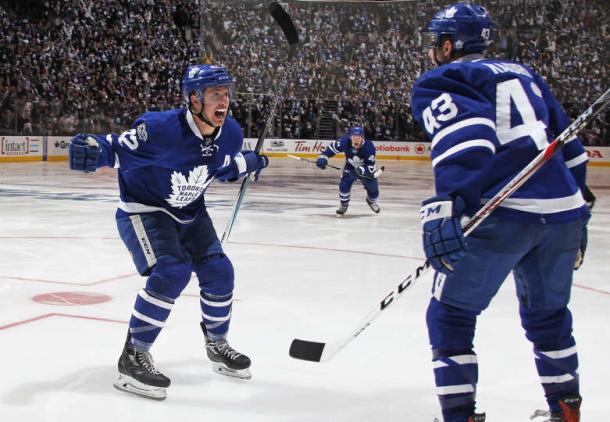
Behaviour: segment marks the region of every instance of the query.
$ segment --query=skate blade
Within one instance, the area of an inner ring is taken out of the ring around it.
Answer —
[[[212,362],[212,367],[215,372],[222,375],[242,379],[251,379],[251,374],[248,368],[242,370],[238,370],[232,369],[220,363],[216,363]]]
[[[127,376],[123,374],[119,374],[119,378],[112,384],[119,390],[124,391],[143,397],[155,400],[165,400],[167,396],[166,388],[150,386],[139,382],[131,377]]]
[[[339,218],[343,218],[344,216],[344,214],[338,214],[337,212],[336,217]]]

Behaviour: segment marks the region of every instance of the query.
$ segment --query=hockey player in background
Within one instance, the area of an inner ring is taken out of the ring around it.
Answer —
[[[359,179],[363,185],[367,193],[366,202],[373,212],[377,213],[381,212],[377,202],[379,195],[378,183],[375,177],[375,162],[376,152],[375,147],[372,141],[365,139],[364,127],[356,126],[349,129],[348,133],[328,146],[318,157],[315,164],[321,169],[325,169],[328,163],[328,159],[339,153],[344,153],[346,160],[339,186],[339,191],[340,207],[336,210],[337,217],[342,217],[347,210],[350,200],[350,194],[352,186],[355,180]]]
[[[479,422],[485,420],[485,414],[474,413],[478,373],[477,359],[473,346],[477,316],[487,307],[509,273],[513,272],[518,296],[520,317],[527,339],[533,343],[534,359],[550,410],[536,412],[548,421],[576,422],[580,420],[580,403],[577,350],[572,331],[572,318],[568,305],[574,269],[580,266],[586,245],[586,225],[590,214],[584,199],[587,156],[580,140],[574,140],[548,162],[467,237],[463,236],[460,220],[471,216],[523,168],[569,124],[568,118],[542,78],[526,65],[484,58],[483,54],[494,32],[494,26],[485,8],[472,4],[458,3],[435,14],[428,26],[423,47],[436,67],[421,76],[412,89],[412,107],[414,116],[430,138],[436,195],[424,201],[421,211],[425,254],[435,271],[431,300],[426,315],[437,391],[445,422]]]
[[[156,369],[149,351],[167,320],[173,305],[195,272],[200,286],[201,325],[204,335],[207,353],[217,373],[249,379],[250,359],[232,348],[227,341],[232,306],[234,279],[233,265],[223,250],[205,206],[204,195],[206,188],[214,179],[233,181],[251,172],[257,177],[268,164],[267,158],[250,151],[241,152],[244,132],[229,114],[232,77],[225,68],[213,65],[188,66],[183,82],[182,93],[189,108],[145,113],[136,119],[131,129],[120,135],[112,134],[107,135],[77,134],[69,146],[70,169],[91,172],[102,166],[118,167],[120,200],[116,216],[118,230],[140,274],[147,277],[146,285],[137,295],[129,325],[128,336],[118,363],[119,377],[114,385],[119,389],[160,400],[165,399],[170,380]]]

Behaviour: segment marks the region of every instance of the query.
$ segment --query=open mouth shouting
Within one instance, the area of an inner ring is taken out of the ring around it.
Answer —
[[[214,119],[223,122],[227,114],[227,108],[218,108],[220,109],[216,109],[213,114]]]

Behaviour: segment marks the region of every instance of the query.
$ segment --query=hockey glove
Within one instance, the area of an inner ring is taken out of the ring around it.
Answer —
[[[465,255],[466,245],[460,222],[460,218],[465,208],[465,204],[462,198],[458,196],[455,200],[447,196],[436,196],[423,201],[420,215],[423,226],[423,244],[426,257],[434,269],[447,275],[452,272],[456,263]]]
[[[320,155],[319,155],[316,161],[316,166],[321,169],[325,169],[328,163],[328,157],[322,154]]]
[[[68,145],[69,165],[70,169],[86,172],[94,172],[97,167],[97,161],[101,153],[101,149],[97,140],[92,136],[85,134],[78,134],[72,138],[70,144]]]

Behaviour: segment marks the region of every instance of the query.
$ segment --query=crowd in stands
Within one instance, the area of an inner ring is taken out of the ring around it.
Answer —
[[[0,3],[0,124],[0,134],[72,134],[78,132],[120,132],[145,110],[159,110],[183,106],[179,85],[187,65],[205,61],[223,64],[235,75],[237,92],[231,109],[247,136],[257,137],[266,119],[279,72],[287,65],[283,35],[266,12],[263,1],[177,0],[8,0]],[[358,121],[373,139],[421,141],[425,138],[410,114],[410,91],[414,81],[430,66],[421,50],[421,31],[433,12],[448,2],[444,0],[366,3],[287,1],[289,12],[301,32],[302,44],[293,62],[292,75],[272,132],[274,136],[301,138],[337,137],[346,126]],[[608,0],[481,0],[498,23],[498,33],[489,55],[527,63],[544,76],[570,116],[574,118],[609,87],[609,63],[604,48],[610,38]],[[584,136],[589,145],[610,145],[610,113],[605,113],[591,125]]]

